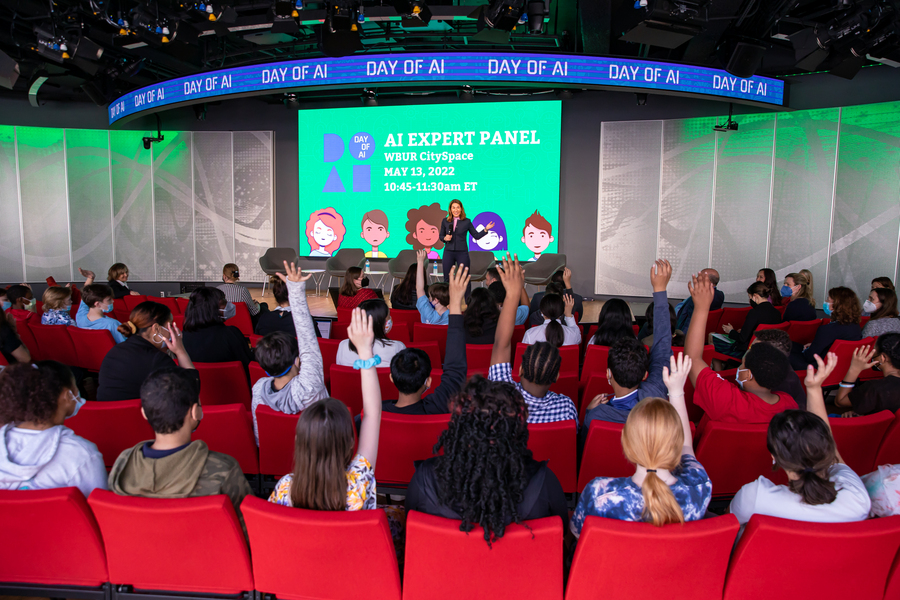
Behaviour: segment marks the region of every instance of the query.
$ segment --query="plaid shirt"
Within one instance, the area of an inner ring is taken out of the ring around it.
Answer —
[[[544,423],[568,420],[577,420],[577,410],[572,400],[567,396],[550,391],[544,396],[539,398],[532,395],[524,389],[522,385],[514,380],[512,374],[512,366],[509,362],[490,366],[488,379],[492,381],[499,381],[513,384],[522,395],[528,407],[528,423]]]

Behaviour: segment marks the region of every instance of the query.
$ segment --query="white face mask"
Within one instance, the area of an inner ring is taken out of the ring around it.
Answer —
[[[161,350],[166,350],[168,346],[167,345],[167,338],[158,334],[153,334],[153,342],[161,345]],[[166,332],[166,336],[170,336],[170,332],[164,328],[159,329]],[[160,338],[158,342],[156,338]]]
[[[872,313],[877,312],[878,308],[872,301],[867,299],[863,305],[863,310],[868,313]]]
[[[749,371],[749,369],[744,369],[738,368],[736,372],[735,379],[736,382],[742,390],[745,382],[745,381],[740,380],[740,373],[743,371]]]
[[[388,318],[385,323],[384,328],[384,333],[386,334],[390,332],[392,328],[393,324],[392,318]]]

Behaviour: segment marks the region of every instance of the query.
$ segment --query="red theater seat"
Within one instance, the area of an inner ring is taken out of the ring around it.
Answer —
[[[78,435],[96,444],[101,453],[108,468],[112,467],[121,452],[136,445],[140,442],[154,440],[156,435],[141,412],[141,401],[137,399],[111,402],[86,402],[75,416],[65,421],[65,425],[71,429]]]
[[[218,363],[205,363],[195,362],[194,365],[200,376],[200,401],[202,405],[218,405],[240,403],[249,411],[251,407],[251,395],[243,365],[238,360]]]
[[[885,433],[878,449],[874,464],[876,467],[881,465],[890,464],[896,464],[900,463],[900,414],[896,414]]]
[[[538,461],[548,460],[548,465],[560,481],[564,493],[575,493],[577,480],[577,461],[576,446],[577,424],[574,420],[546,423],[534,423],[528,424],[529,435],[528,448],[532,450],[534,459]]]
[[[427,353],[431,362],[432,369],[442,369],[442,363],[440,351],[438,343],[433,341],[427,341],[425,342],[413,342],[407,345],[408,348],[418,348]]]
[[[280,477],[293,471],[294,442],[296,427],[300,414],[290,415],[276,411],[268,406],[264,405],[259,405],[256,410],[257,427],[259,436],[259,470],[262,474]]]
[[[578,378],[579,368],[579,362],[580,358],[578,345],[561,346],[559,349],[561,361],[560,374],[573,374]],[[518,373],[522,362],[523,355],[528,346],[527,344],[521,343],[516,346],[513,368],[513,373]],[[576,398],[571,398],[577,402]]]
[[[74,365],[92,372],[99,372],[102,362],[109,350],[115,347],[116,343],[109,330],[94,330],[71,327],[68,331],[77,354],[78,363]]]
[[[594,420],[590,424],[582,457],[577,486],[579,494],[589,482],[596,477],[624,477],[634,475],[635,467],[625,458],[621,444],[621,436],[624,425],[602,421]]]
[[[79,360],[71,337],[68,332],[69,326],[65,325],[44,325],[36,323],[27,326],[38,345],[45,360],[54,360],[70,366],[75,366]]]
[[[432,325],[420,323],[413,324],[413,339],[416,343],[432,341],[437,342],[439,348],[442,364],[444,360],[446,349],[448,325]]]
[[[772,458],[766,446],[768,424],[735,424],[710,421],[703,428],[698,441],[696,455],[697,459],[704,467],[712,483],[714,497],[731,496],[737,493],[742,486],[764,476],[777,484],[786,483],[786,478],[782,470],[772,472]]]
[[[236,310],[235,316],[225,321],[225,325],[235,326],[247,337],[253,335],[253,326],[251,316],[246,304],[242,302],[234,303]]]
[[[257,452],[257,447],[254,436],[250,414],[244,406],[240,404],[203,407],[203,423],[193,435],[193,439],[201,440],[205,442],[211,451],[219,452],[230,456],[237,460],[243,473],[251,475],[259,475],[259,466]]]
[[[375,477],[379,485],[390,487],[406,487],[415,471],[415,461],[423,460],[434,456],[433,449],[441,433],[446,430],[451,415],[406,415],[384,412],[382,414]]]
[[[881,442],[884,438],[887,430],[894,420],[894,414],[889,411],[885,410],[871,415],[849,418],[833,418],[829,419],[834,439],[838,450],[845,463],[858,474],[863,475],[876,469],[878,465],[875,461]]]

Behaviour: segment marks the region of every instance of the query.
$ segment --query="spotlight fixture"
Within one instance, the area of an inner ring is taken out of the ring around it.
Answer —
[[[378,106],[377,96],[375,92],[368,89],[364,89],[361,98],[362,102],[364,106]]]
[[[360,36],[361,24],[365,17],[361,12],[361,0],[330,0],[325,7],[325,18],[323,24],[318,28],[319,42],[319,47],[323,54],[332,57],[340,57],[347,56],[364,49]]]
[[[489,4],[483,7],[481,14],[485,27],[492,29],[497,29],[509,32],[513,30],[521,21],[523,14],[525,14],[525,0],[492,0]]]
[[[560,89],[555,92],[556,97],[561,100],[568,100],[573,98],[573,94],[571,90],[567,89]]]
[[[738,123],[734,121],[732,117],[733,113],[733,104],[729,103],[729,112],[727,121],[723,124],[714,126],[714,131],[721,132],[729,132],[738,130]]]
[[[646,106],[648,99],[648,93],[635,93],[636,105],[639,106]]]
[[[299,110],[300,106],[300,102],[298,97],[296,93],[285,93],[283,100],[284,104],[288,109]]]
[[[165,137],[161,134],[161,130],[160,119],[159,114],[156,114],[157,126],[157,137],[144,137],[142,138],[144,150],[150,150],[152,143],[163,141]]]
[[[549,13],[549,9],[545,0],[529,0],[527,5],[525,14],[523,15],[526,19],[529,33],[535,34],[539,34],[543,32],[544,19]]]
[[[474,90],[471,86],[465,85],[458,93],[458,97],[461,102],[470,102],[474,100]]]
[[[392,4],[396,11],[402,18],[402,27],[408,27],[427,26],[432,17],[432,13],[426,2],[422,0],[392,0]]]

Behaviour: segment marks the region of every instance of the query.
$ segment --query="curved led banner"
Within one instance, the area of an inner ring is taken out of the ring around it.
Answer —
[[[479,81],[517,85],[586,86],[605,88],[637,88],[662,92],[709,96],[760,104],[782,106],[784,102],[784,82],[766,77],[738,78],[720,69],[643,60],[559,54],[446,52],[372,55],[294,60],[211,71],[170,80],[135,90],[115,100],[109,107],[110,124],[142,112],[168,106],[236,95],[259,94],[279,90],[307,88],[450,83],[472,84]]]

